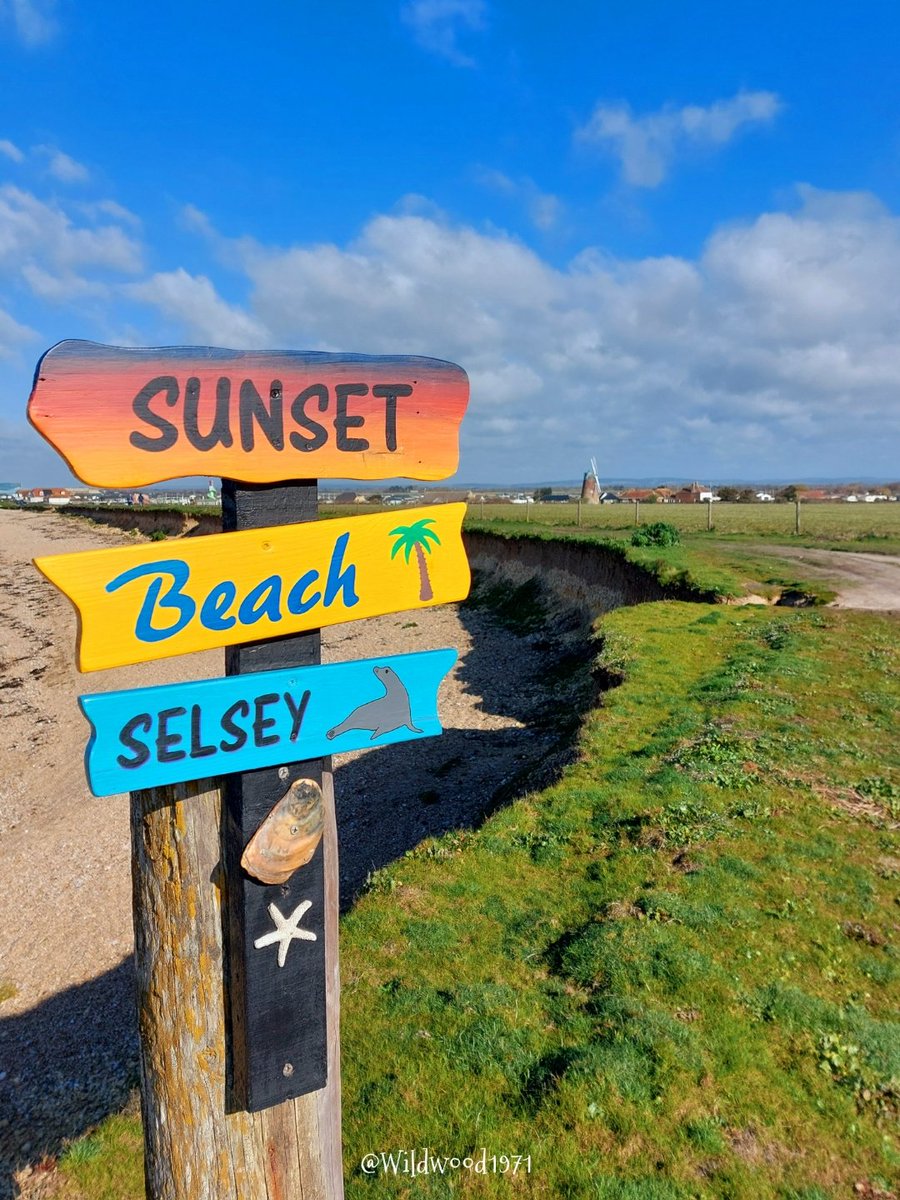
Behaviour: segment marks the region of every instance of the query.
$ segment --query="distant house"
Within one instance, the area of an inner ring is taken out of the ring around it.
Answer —
[[[60,506],[69,504],[72,498],[70,493],[67,489],[57,488],[48,488],[44,490],[44,502],[52,506]]]
[[[601,503],[623,503],[623,497],[617,493],[611,492],[601,492],[599,499]]]
[[[542,497],[544,503],[570,503],[572,499],[571,495],[567,493],[550,493],[552,494]]]
[[[65,505],[71,503],[71,495],[67,489],[57,488],[33,488],[29,489],[19,489],[18,496],[23,503],[32,504],[46,504],[56,506]]]
[[[774,495],[764,492],[757,492],[755,495],[757,501],[764,502],[774,502]]]
[[[447,503],[470,502],[475,500],[474,492],[468,491],[445,489],[431,489],[426,493],[425,502],[430,503]]]
[[[678,503],[699,503],[711,497],[712,493],[707,489],[702,488],[698,481],[694,481],[693,483],[682,488],[675,493],[673,500]]]

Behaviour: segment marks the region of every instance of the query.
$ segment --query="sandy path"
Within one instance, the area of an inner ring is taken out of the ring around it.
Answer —
[[[31,565],[32,556],[123,544],[129,536],[58,515],[0,510],[0,929],[0,985],[14,992],[0,1003],[0,1198],[11,1194],[11,1164],[35,1161],[121,1103],[134,1076],[136,1047],[132,994],[131,890],[127,796],[93,798],[84,780],[83,757],[88,727],[76,704],[79,692],[125,688],[221,674],[221,650],[80,676],[74,665],[76,623],[73,608]],[[548,650],[498,629],[482,613],[446,607],[341,625],[325,632],[323,658],[328,661],[446,646],[459,648],[460,663],[442,687],[440,709],[445,732],[441,738],[335,758],[343,900],[348,903],[370,869],[384,865],[427,835],[474,822],[499,786],[550,749],[558,736],[535,721],[547,699],[540,681]]]
[[[776,546],[766,543],[754,548],[762,552],[803,564],[803,572],[811,578],[831,582],[838,592],[832,606],[873,611],[900,611],[900,557],[896,556],[840,551],[820,550],[802,547]]]

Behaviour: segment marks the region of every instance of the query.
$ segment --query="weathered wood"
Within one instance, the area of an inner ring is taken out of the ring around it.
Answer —
[[[374,480],[401,476],[426,480],[444,479],[458,469],[458,431],[469,397],[468,377],[457,365],[434,358],[300,352],[246,352],[207,347],[124,349],[69,339],[46,351],[38,365],[27,414],[34,427],[63,455],[77,476],[93,486],[134,487],[191,475],[213,475],[268,484],[299,475]]]
[[[291,777],[314,775],[320,782],[325,805],[325,833],[316,854],[321,902],[319,943],[291,942],[289,954],[310,943],[325,951],[320,973],[328,1018],[324,1054],[328,1082],[320,1089],[260,1111],[243,1111],[254,1063],[248,1061],[243,1033],[256,996],[247,990],[246,940],[235,926],[247,917],[247,904],[276,894],[289,912],[280,888],[265,888],[248,879],[239,867],[244,811],[253,812],[253,790],[231,784],[227,798],[211,783],[182,784],[132,793],[133,884],[148,1200],[293,1200],[342,1200],[340,1117],[337,839],[330,765],[303,763],[285,769],[254,772],[246,777],[250,782],[266,775],[284,791]],[[226,669],[265,669],[284,664],[285,642],[301,661],[318,660],[319,631],[229,649]],[[294,521],[315,511],[315,486],[308,484],[280,496]],[[264,950],[270,967],[275,962],[276,948],[268,945]],[[280,1061],[304,1068],[295,1055]]]
[[[436,735],[442,731],[436,707],[439,684],[456,660],[456,650],[443,649],[317,666],[309,666],[80,696],[79,703],[93,730],[85,756],[90,788],[97,797],[185,781],[200,775],[242,772],[325,755]]]
[[[227,776],[225,788],[227,820],[223,830],[223,860],[229,883],[227,962],[230,975],[230,1040],[233,1065],[231,1103],[256,1111],[325,1087],[327,1075],[327,1030],[331,1019],[326,1002],[326,958],[324,845],[320,843],[311,860],[281,885],[266,885],[249,876],[239,865],[245,848],[291,782],[302,777],[318,782],[331,763],[316,758],[277,769],[269,768]],[[272,522],[314,518],[317,506],[316,481],[285,482],[270,488],[227,480],[223,480],[223,525],[226,529],[251,532],[263,528],[268,539]],[[320,635],[318,631],[231,646],[226,652],[226,674],[244,676],[291,666],[312,666],[320,661]]]
[[[335,1017],[329,1032],[329,1085],[323,1090],[258,1113],[226,1110],[226,1024],[223,971],[223,876],[220,840],[221,792],[212,780],[132,793],[132,837],[136,963],[147,1190],[148,1200],[292,1200],[339,1200],[343,1196],[340,1142],[340,1087],[337,1012],[338,999],[336,830],[330,772],[322,780],[325,799],[326,903],[327,989]]]
[[[460,532],[466,506],[460,503],[308,523],[278,523],[275,507],[265,524],[162,546],[158,543],[38,557],[34,564],[75,604],[80,616],[78,664],[82,672],[131,664],[237,643],[273,638],[336,623],[459,600],[469,592],[470,574]],[[286,660],[276,657],[271,666],[283,667]],[[280,488],[259,488],[272,494]]]

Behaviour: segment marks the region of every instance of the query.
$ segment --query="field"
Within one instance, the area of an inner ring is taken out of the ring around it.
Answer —
[[[573,760],[550,786],[527,787],[477,829],[460,829],[426,841],[377,873],[342,923],[342,1035],[345,1165],[348,1200],[370,1197],[555,1196],[581,1200],[835,1200],[839,1197],[890,1198],[900,1164],[895,1138],[900,1092],[900,959],[896,948],[900,766],[895,735],[900,699],[896,616],[831,609],[775,609],[667,601],[618,610],[602,619],[584,653],[559,663],[559,685],[593,701],[582,706]],[[793,506],[715,506],[715,535],[705,533],[706,508],[642,506],[641,518],[703,523],[685,533],[682,565],[650,557],[659,570],[717,571],[743,587],[762,573],[767,551],[786,537],[761,528],[725,536],[728,520],[793,521]],[[122,1115],[70,1147],[61,1162],[60,1194],[94,1200],[139,1196],[139,1119]],[[893,548],[900,526],[894,506],[808,506],[801,520],[818,521],[815,544]],[[596,509],[596,530],[549,506],[481,514],[469,509],[479,528],[555,527],[574,536],[628,536],[633,511]],[[426,1147],[436,1156],[520,1156],[516,1172],[403,1174],[403,1150]],[[533,636],[540,636],[540,604],[527,590],[505,598],[503,613],[529,615]],[[398,1175],[382,1164],[366,1175],[363,1156],[394,1152]]]
[[[573,504],[483,505],[477,502],[470,505],[470,516],[493,523],[508,521],[558,529],[570,529],[607,536],[625,536],[638,524],[663,521],[671,524],[684,534],[706,533],[709,519],[718,538],[743,537],[796,541],[803,544],[825,548],[883,550],[894,553],[900,546],[900,503],[835,503],[819,502],[800,505],[800,535],[795,534],[797,515],[794,503],[757,503],[749,504],[718,502],[710,506],[706,504],[638,504],[582,505]]]

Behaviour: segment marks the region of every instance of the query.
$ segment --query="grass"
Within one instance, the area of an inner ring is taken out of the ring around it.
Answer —
[[[58,1160],[58,1188],[53,1194],[63,1200],[127,1200],[131,1197],[143,1200],[144,1192],[143,1149],[141,1123],[138,1117],[117,1114],[109,1118],[89,1135],[72,1143]]]
[[[872,503],[818,502],[801,505],[801,534],[795,534],[795,506],[791,503],[765,503],[747,504],[719,502],[712,506],[712,532],[717,539],[760,539],[826,548],[863,550],[890,553],[900,552],[900,503]],[[575,529],[604,536],[623,537],[629,535],[636,525],[662,520],[675,526],[684,535],[707,534],[708,508],[707,504],[640,504],[637,522],[634,504],[581,505],[580,521],[577,504],[528,504],[527,522],[521,506],[476,503],[469,505],[469,517],[493,523],[508,522],[553,528],[558,530]]]
[[[521,1194],[756,1198],[848,1194],[857,1180],[890,1180],[900,1163],[886,1136],[898,1102],[900,1033],[894,1016],[900,961],[888,942],[894,919],[890,777],[899,764],[884,757],[897,692],[885,674],[894,627],[889,619],[846,613],[740,611],[667,603],[618,611],[604,627],[639,651],[629,659],[627,679],[583,727],[580,760],[555,788],[512,804],[476,832],[427,843],[387,870],[381,886],[348,915],[343,925],[345,1130],[348,1196],[451,1195],[445,1182],[362,1177],[356,1165],[367,1148],[429,1145],[438,1153],[471,1153],[483,1145],[534,1156],[534,1173],[518,1185]],[[859,688],[884,697],[881,708],[861,706],[850,730],[839,719]],[[505,1181],[486,1178],[469,1187],[472,1195],[507,1195]]]
[[[900,1154],[891,1138],[900,1095],[900,955],[895,948],[900,767],[894,734],[900,700],[895,619],[841,610],[744,609],[669,601],[616,610],[603,619],[599,652],[584,668],[613,687],[579,727],[577,760],[553,787],[514,801],[477,829],[429,840],[373,876],[367,893],[342,922],[342,1074],[347,1198],[544,1196],[630,1200],[837,1200],[863,1182],[874,1197],[900,1173]],[[61,1168],[86,1199],[141,1196],[138,1122],[117,1116],[70,1149]],[[359,1166],[364,1153],[426,1146],[439,1155],[531,1155],[531,1172],[512,1175],[364,1175]],[[542,622],[540,596],[526,586],[514,596],[480,594],[507,622],[524,613],[532,629]]]
[[[600,505],[552,504],[511,505],[470,503],[465,526],[507,536],[568,537],[605,542],[620,549],[628,559],[652,571],[663,582],[728,599],[752,593],[769,599],[787,592],[801,593],[822,604],[835,597],[837,581],[804,572],[803,564],[779,556],[774,548],[781,545],[887,554],[900,554],[900,503],[812,503],[801,506],[801,534],[795,534],[795,505],[776,503],[739,504],[719,502],[712,507],[713,528],[707,531],[708,505],[642,504],[637,513],[633,504]],[[629,544],[635,529],[662,520],[681,533],[680,545],[635,547]],[[383,504],[323,505],[319,515],[323,520],[387,511]],[[151,505],[147,510],[117,509],[207,516],[217,510],[212,506]],[[151,537],[160,541],[167,535],[158,530]],[[104,509],[98,509],[98,520],[102,521]]]
[[[801,535],[794,534],[794,505],[777,504],[745,504],[717,503],[713,508],[713,529],[707,530],[707,505],[641,505],[637,524],[634,505],[581,506],[580,522],[577,505],[530,505],[525,516],[520,506],[470,504],[466,527],[509,537],[576,538],[614,546],[630,560],[653,572],[664,583],[685,586],[724,598],[755,594],[769,600],[789,591],[809,596],[818,604],[834,599],[837,581],[805,571],[804,564],[777,553],[780,546],[890,554],[900,553],[900,506],[887,503],[877,504],[815,503],[802,508]],[[660,520],[677,529],[682,540],[675,546],[631,546],[632,534]]]

